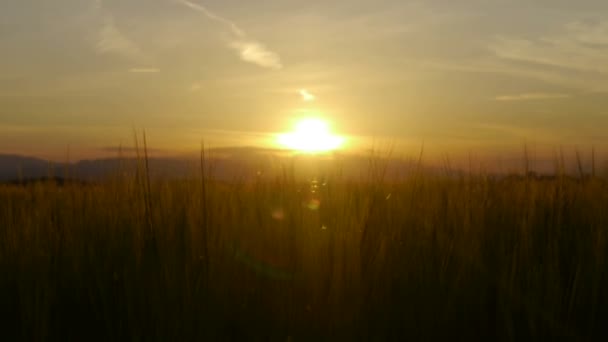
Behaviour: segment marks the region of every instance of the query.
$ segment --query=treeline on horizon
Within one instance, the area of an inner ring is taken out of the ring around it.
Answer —
[[[608,315],[608,184],[601,171],[567,176],[558,161],[555,176],[543,178],[524,166],[519,176],[495,178],[481,172],[459,173],[427,172],[421,155],[399,179],[387,179],[387,163],[381,158],[371,158],[364,172],[366,181],[357,182],[341,179],[338,165],[320,179],[299,180],[293,164],[284,165],[274,177],[261,175],[246,181],[222,182],[215,180],[208,158],[202,150],[198,171],[187,179],[152,178],[145,147],[134,170],[116,174],[90,187],[75,183],[35,182],[26,186],[0,185],[0,302],[2,336],[10,340],[293,340],[424,340],[444,338],[508,341],[527,339],[591,340],[608,338],[604,320]]]

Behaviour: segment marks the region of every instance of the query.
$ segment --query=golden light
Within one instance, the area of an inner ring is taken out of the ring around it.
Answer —
[[[278,135],[278,143],[283,147],[301,152],[310,153],[315,153],[326,152],[338,149],[344,144],[345,138],[330,133],[329,124],[324,120],[316,118],[307,118],[298,121],[293,132]]]

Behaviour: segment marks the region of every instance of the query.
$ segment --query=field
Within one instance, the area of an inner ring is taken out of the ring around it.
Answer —
[[[275,176],[261,176],[252,181],[218,182],[206,166],[190,179],[176,180],[149,178],[144,159],[137,172],[121,174],[99,183],[6,185],[0,187],[0,335],[4,341],[72,340],[185,341],[190,340],[275,341],[362,340],[432,340],[436,339],[518,341],[528,339],[563,340],[591,340],[608,338],[608,183],[600,177],[575,177],[556,172],[555,177],[491,177],[482,173],[454,175],[425,173],[422,168],[411,168],[399,180],[382,178],[382,162],[370,163],[368,180],[355,182],[342,179],[338,171],[314,181],[298,181],[289,166]]]

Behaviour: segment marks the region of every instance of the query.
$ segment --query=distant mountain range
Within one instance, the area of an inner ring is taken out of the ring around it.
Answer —
[[[412,160],[393,159],[387,158],[374,159],[364,155],[338,153],[320,156],[290,153],[283,150],[263,149],[251,147],[214,148],[206,152],[206,174],[218,180],[226,181],[254,179],[259,176],[268,179],[292,174],[298,179],[322,178],[340,175],[341,179],[352,180],[378,179],[384,172],[386,180],[396,180],[417,168],[417,162]],[[122,174],[133,174],[137,167],[138,159],[132,156],[114,158],[83,160],[71,163],[54,162],[32,157],[18,155],[0,154],[0,182],[26,182],[44,179],[58,179],[64,181],[98,181],[113,175]],[[179,157],[149,157],[148,162],[151,177],[172,179],[200,177],[200,156],[192,155]],[[427,174],[446,174],[445,168],[425,164],[420,170]],[[554,174],[550,163],[537,170],[531,170],[531,174],[541,177]],[[466,174],[461,170],[451,170],[451,176]],[[510,172],[491,173],[500,177],[514,174]],[[570,175],[579,176],[579,170],[571,168]],[[591,174],[590,167],[585,167],[584,174]],[[521,162],[516,161],[510,164],[516,165]]]
[[[332,174],[351,179],[363,179],[381,171],[384,164],[372,166],[368,157],[357,155],[340,155],[336,154],[329,156],[293,155],[283,151],[242,147],[244,148],[221,148],[208,151],[206,157],[207,173],[217,180],[229,180],[279,176],[292,170],[296,177],[321,177]],[[83,160],[72,163],[60,163],[27,156],[0,154],[0,182],[52,178],[72,179],[89,181],[102,179],[115,174],[133,172],[137,165],[137,159],[132,157]],[[200,159],[197,155],[187,157],[149,157],[148,162],[151,177],[176,178],[196,177],[200,175]],[[394,177],[412,168],[413,163],[388,159],[386,171],[387,177]]]

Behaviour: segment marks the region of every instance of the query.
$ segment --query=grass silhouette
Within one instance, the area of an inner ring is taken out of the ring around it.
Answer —
[[[543,179],[526,174],[518,177],[494,178],[483,174],[433,175],[418,167],[398,181],[382,179],[382,160],[370,162],[370,179],[354,183],[340,178],[339,171],[311,189],[311,183],[296,181],[288,167],[281,177],[226,183],[214,180],[202,148],[199,174],[187,180],[152,179],[149,174],[145,141],[136,172],[124,172],[101,183],[86,184],[42,182],[0,186],[0,299],[2,335],[4,340],[127,340],[131,341],[176,340],[425,340],[443,338],[518,341],[524,339],[596,339],[608,337],[603,319],[608,316],[608,183],[597,177],[569,177],[558,171],[554,177]]]

